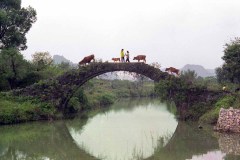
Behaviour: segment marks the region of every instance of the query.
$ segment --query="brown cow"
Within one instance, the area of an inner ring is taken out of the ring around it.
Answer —
[[[146,56],[144,55],[139,55],[135,57],[134,56],[133,60],[138,60],[138,63],[141,59],[142,60],[146,63]]]
[[[79,64],[80,65],[86,64],[91,62],[92,60],[95,61],[94,56],[93,54],[89,56],[82,58],[84,59],[80,61]]]
[[[118,61],[120,62],[120,58],[113,58],[111,59],[115,62],[119,62]]]
[[[166,68],[165,71],[172,73],[170,74],[176,73],[174,74],[179,75],[179,69],[177,69],[173,67],[168,67],[170,68]]]

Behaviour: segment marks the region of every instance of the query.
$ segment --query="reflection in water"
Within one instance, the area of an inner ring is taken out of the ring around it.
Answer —
[[[64,122],[62,121],[52,123],[42,122],[31,123],[18,125],[8,126],[4,126],[0,127],[0,159],[3,160],[20,159],[24,159],[49,160],[47,159],[56,160],[90,160],[94,158],[78,148],[74,142]]]
[[[205,153],[207,154],[198,155],[194,155],[191,160],[223,160],[226,154],[221,152],[222,151],[213,151],[209,152]]]
[[[70,132],[73,138],[81,148],[85,150],[96,157],[110,160],[115,159],[133,159],[137,157],[144,158],[151,156],[154,152],[154,148],[156,148],[158,144],[160,137],[170,136],[171,137],[175,130],[177,125],[177,121],[174,117],[174,115],[168,112],[166,104],[160,103],[157,101],[152,101],[147,104],[145,99],[145,105],[141,105],[141,103],[138,99],[137,101],[127,101],[131,103],[120,105],[113,105],[111,109],[103,114],[99,114],[89,120],[88,122],[81,132],[79,132],[71,128]],[[166,137],[165,139],[164,143],[166,143]]]
[[[159,128],[158,123],[151,122],[157,120],[161,124],[155,112],[164,111],[168,110],[168,114],[160,115],[163,117],[169,114],[169,117],[174,119],[171,113],[175,113],[175,109],[170,107],[160,107],[161,103],[151,100],[151,104],[148,100],[140,101],[122,101],[118,103],[111,108],[104,112],[95,114],[92,118],[84,120],[80,119],[57,121],[51,123],[45,122],[38,122],[22,124],[10,126],[0,126],[0,160],[6,160],[19,159],[24,160],[28,159],[41,160],[92,160],[97,159],[88,153],[94,154],[92,148],[88,148],[88,144],[78,143],[86,141],[77,139],[85,134],[89,129],[100,131],[95,128],[103,128],[97,136],[105,138],[102,141],[91,137],[88,139],[93,139],[97,147],[97,142],[107,141],[107,145],[115,147],[115,143],[108,141],[112,140],[105,137],[111,137],[115,130],[119,131],[115,138],[122,137],[126,137],[126,141],[114,140],[119,144],[129,141],[127,145],[123,147],[132,152],[131,159],[140,159],[144,157],[142,150],[145,149],[145,143],[155,150],[147,149],[150,157],[145,158],[151,160],[201,160],[199,159],[216,160],[220,159],[229,160],[240,160],[239,149],[240,135],[232,134],[224,134],[214,133],[210,130],[205,129],[199,130],[196,123],[179,122],[175,131],[167,130],[162,130],[164,127]],[[115,124],[113,131],[109,131],[110,122],[106,123],[109,119]],[[120,129],[123,122],[128,123],[122,126],[129,132],[125,133]],[[120,122],[120,115],[126,114],[125,119]],[[141,135],[147,135],[136,142],[136,137],[141,137]],[[102,127],[91,128],[94,123]],[[135,126],[132,125],[134,120],[140,122]],[[141,132],[147,128],[152,132]],[[119,159],[128,159],[126,156],[124,157],[116,157]],[[105,155],[99,153],[98,157],[104,157]],[[132,134],[137,130],[139,135]],[[113,119],[113,115],[117,115],[118,118]],[[95,122],[95,117],[100,122]],[[146,128],[140,128],[141,125],[145,126]],[[143,145],[138,148],[138,143]],[[150,125],[156,125],[156,129]],[[160,136],[161,132],[165,136]],[[146,142],[151,136],[150,141]],[[133,107],[127,107],[128,104]],[[155,135],[156,131],[160,133]],[[134,146],[130,142],[135,143]],[[146,125],[147,121],[149,126]],[[75,139],[72,135],[76,136]],[[150,114],[149,116],[144,114]],[[101,147],[106,147],[102,145]]]
[[[228,133],[230,134],[222,133],[216,133],[216,134],[218,137],[219,146],[222,152],[223,151],[225,153],[229,154],[240,155],[240,135],[235,133]]]

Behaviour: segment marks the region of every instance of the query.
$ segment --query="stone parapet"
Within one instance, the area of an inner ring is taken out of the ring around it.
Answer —
[[[214,128],[214,129],[218,131],[229,132],[233,132],[240,133],[240,110],[238,109],[232,109],[234,108],[227,109],[221,108],[220,113],[219,111],[219,116],[217,124]]]

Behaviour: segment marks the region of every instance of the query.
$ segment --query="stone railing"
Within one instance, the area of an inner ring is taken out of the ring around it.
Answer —
[[[216,126],[213,128],[217,131],[231,132],[235,132],[240,133],[240,110],[238,109],[229,108],[231,109],[225,109],[221,108],[219,115],[218,121]]]

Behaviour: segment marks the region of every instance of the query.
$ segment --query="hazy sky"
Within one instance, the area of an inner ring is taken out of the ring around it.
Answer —
[[[31,59],[31,55],[37,51],[47,51],[52,55],[59,54],[76,63],[89,54],[95,54],[95,58],[111,61],[111,58],[120,56],[120,49],[129,50],[131,61],[134,55],[143,54],[147,55],[147,63],[158,62],[164,67],[172,66],[180,68],[187,64],[198,64],[210,69],[220,66],[224,62],[220,59],[223,55],[224,44],[229,42],[230,40],[240,36],[240,0],[22,0],[22,7],[30,6],[36,9],[38,20],[27,34],[28,48],[26,51],[22,52],[27,59]]]

